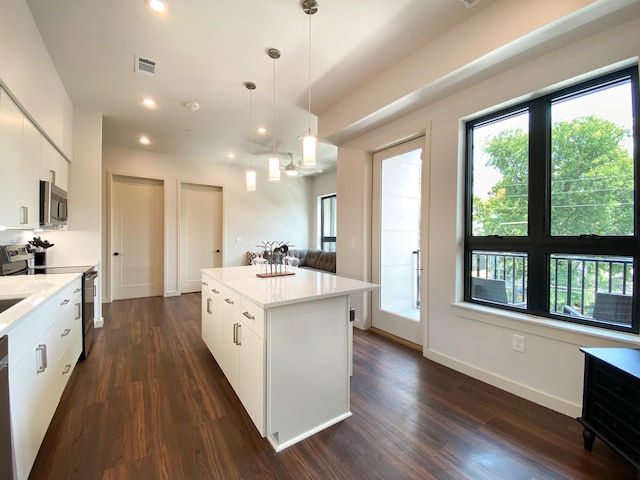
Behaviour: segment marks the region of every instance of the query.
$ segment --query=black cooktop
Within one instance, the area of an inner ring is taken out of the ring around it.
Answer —
[[[36,266],[28,269],[24,274],[53,274],[76,273],[86,273],[95,269],[93,266],[58,266],[54,267],[42,266]]]

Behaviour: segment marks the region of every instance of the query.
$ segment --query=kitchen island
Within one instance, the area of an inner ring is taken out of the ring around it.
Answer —
[[[265,267],[248,266],[202,269],[202,337],[241,401],[260,434],[268,439],[277,452],[351,416],[350,399],[351,326],[349,320],[349,295],[378,289],[378,285],[320,272],[294,268],[295,275],[265,278],[256,277]]]

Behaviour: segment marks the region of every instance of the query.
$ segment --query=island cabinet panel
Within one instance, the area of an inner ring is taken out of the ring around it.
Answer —
[[[279,451],[311,435],[350,416],[349,347],[348,295],[268,309],[267,315],[267,358],[269,382],[267,386],[267,431],[274,448]]]
[[[349,294],[376,289],[377,285],[328,274],[298,270],[293,275],[269,278],[256,278],[256,271],[250,266],[223,268],[203,269],[203,338],[241,401],[260,434],[267,437],[275,450],[280,451],[350,416],[350,367],[351,344],[349,313]],[[220,291],[222,351],[217,350],[212,317],[216,317],[216,298],[211,290],[213,284]]]

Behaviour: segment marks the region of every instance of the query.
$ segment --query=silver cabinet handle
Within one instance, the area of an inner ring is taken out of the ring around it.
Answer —
[[[70,299],[65,299],[64,301],[60,303],[60,306],[63,306],[69,303],[70,301]]]
[[[74,293],[78,293],[82,290],[79,288],[77,289],[76,290],[75,288]]]
[[[241,346],[241,325],[239,322],[237,325],[236,342],[237,346]]]
[[[232,305],[234,304],[234,301],[230,300],[229,298],[225,298],[225,302]]]
[[[62,332],[61,337],[64,337],[68,335],[71,331],[71,329],[65,329],[63,333]]]
[[[211,298],[207,298],[207,313],[210,314],[212,313],[211,307],[212,303],[212,299]]]
[[[47,366],[47,348],[46,344],[39,344],[36,349],[37,359],[37,374],[42,373],[46,370]]]
[[[254,320],[255,320],[255,316],[251,315],[248,311],[244,312],[243,313],[243,317],[244,315],[247,319]]]
[[[208,286],[208,283],[203,281],[202,284],[202,285],[207,286]]]
[[[75,305],[76,309],[76,315],[75,320],[79,320],[80,319],[82,315],[81,314],[81,305],[80,303],[76,303]]]
[[[212,292],[216,294],[219,294],[220,292],[220,291],[214,288],[215,289],[211,289]]]
[[[28,224],[28,207],[26,206],[21,206],[20,209],[20,224],[23,225]]]
[[[65,368],[62,373],[64,375],[65,375],[70,371],[71,367],[70,363],[69,365],[68,363],[65,367]]]
[[[236,322],[233,326],[233,343],[237,345],[237,324]]]

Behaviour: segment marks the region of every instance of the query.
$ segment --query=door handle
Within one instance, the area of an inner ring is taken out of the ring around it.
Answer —
[[[114,252],[113,255],[113,256],[117,256],[122,255],[122,254],[118,252]]]

